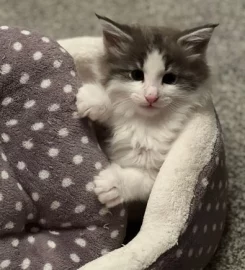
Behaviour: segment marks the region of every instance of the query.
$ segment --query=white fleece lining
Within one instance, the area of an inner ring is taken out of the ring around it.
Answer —
[[[169,154],[158,175],[148,202],[143,224],[140,232],[129,244],[89,263],[79,269],[82,270],[93,270],[97,269],[104,270],[143,270],[155,262],[158,257],[178,243],[178,239],[188,217],[190,209],[190,204],[193,197],[195,187],[200,173],[204,167],[211,160],[214,145],[217,135],[217,125],[212,105],[208,105],[207,108],[200,110],[190,122],[184,131],[173,146]]]
[[[212,156],[214,146],[217,136],[217,125],[213,105],[209,104],[205,109],[200,109],[190,121],[181,135],[173,146],[166,159],[158,175],[149,199],[142,227],[139,233],[129,244],[91,262],[78,269],[81,270],[142,270],[153,264],[158,257],[177,244],[181,232],[185,225],[189,214],[191,201],[193,197],[195,187],[200,173],[210,160]],[[100,58],[103,52],[102,38],[80,37],[74,39],[58,41],[74,58],[78,71],[82,66],[81,60],[86,54],[89,58]],[[87,61],[93,62],[93,59]]]

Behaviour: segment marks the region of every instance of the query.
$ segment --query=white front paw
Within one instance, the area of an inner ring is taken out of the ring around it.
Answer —
[[[108,96],[107,95],[102,87],[96,84],[85,84],[84,86],[80,88],[77,95],[77,99],[76,104],[79,116],[83,118],[86,117],[90,118],[93,121],[105,121],[109,118],[111,110],[111,103]]]
[[[118,178],[117,175],[112,167],[110,167],[100,172],[99,175],[94,178],[94,182],[95,186],[94,191],[97,196],[98,196],[98,200],[103,204],[105,204],[107,208],[111,208],[123,203],[122,188],[122,184]]]

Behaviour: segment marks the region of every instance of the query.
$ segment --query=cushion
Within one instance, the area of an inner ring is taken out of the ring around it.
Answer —
[[[0,107],[0,136],[1,140],[0,155],[0,269],[26,269],[61,270],[76,269],[88,262],[104,254],[121,246],[124,237],[126,214],[125,209],[121,206],[109,211],[100,204],[92,191],[93,186],[92,181],[94,176],[109,163],[99,147],[91,124],[86,120],[79,120],[75,112],[75,94],[78,87],[73,59],[58,43],[45,36],[26,30],[1,26],[0,31],[0,87],[1,93]]]
[[[225,156],[221,129],[218,118],[211,101],[207,106],[198,110],[189,121],[187,125],[171,149],[158,175],[152,190],[147,206],[142,226],[136,237],[126,245],[112,252],[85,265],[81,270],[92,270],[96,269],[105,270],[123,269],[132,270],[150,270],[163,269],[174,270],[201,269],[205,267],[217,249],[224,227],[227,204],[227,176],[225,162]],[[103,54],[103,44],[102,39],[85,37],[77,37],[77,38],[59,41],[71,54],[74,58],[78,72],[84,73],[83,62],[84,56],[89,59],[91,63],[99,63],[99,59]]]

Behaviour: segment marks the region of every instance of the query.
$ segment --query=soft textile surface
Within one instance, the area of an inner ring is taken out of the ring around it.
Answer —
[[[88,122],[79,120],[74,113],[77,84],[75,69],[72,58],[55,42],[44,36],[24,30],[5,27],[0,27],[0,136],[1,140],[0,153],[0,269],[66,270],[75,269],[105,253],[120,246],[124,236],[124,221],[125,210],[120,207],[109,213],[98,203],[97,199],[91,191],[93,177],[100,170],[107,165],[107,160],[98,147],[96,139]]]

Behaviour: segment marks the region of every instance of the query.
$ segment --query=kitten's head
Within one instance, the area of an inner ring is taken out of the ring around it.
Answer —
[[[146,27],[123,25],[106,18],[96,15],[102,23],[107,65],[109,69],[107,80],[108,92],[115,107],[120,111],[125,112],[129,115],[138,114],[151,117],[161,113],[167,108],[177,106],[181,103],[186,102],[200,102],[208,95],[200,87],[207,79],[209,75],[209,70],[206,62],[205,53],[213,31],[217,25],[207,25],[189,30],[183,31],[160,27]]]

